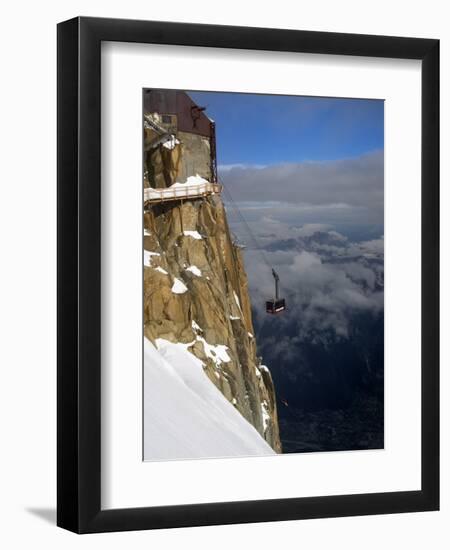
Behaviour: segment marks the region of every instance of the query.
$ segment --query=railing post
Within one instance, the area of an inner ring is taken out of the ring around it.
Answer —
[[[181,203],[179,208],[180,226],[181,230],[181,234],[184,234],[183,222],[182,215],[183,200],[181,198]]]

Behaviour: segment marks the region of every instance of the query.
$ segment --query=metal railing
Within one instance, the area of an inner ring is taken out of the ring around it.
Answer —
[[[147,203],[161,202],[175,200],[181,200],[185,198],[190,198],[201,197],[216,194],[220,194],[222,190],[222,185],[215,183],[205,182],[200,184],[190,185],[178,185],[174,187],[156,189],[154,188],[144,188],[144,202]]]

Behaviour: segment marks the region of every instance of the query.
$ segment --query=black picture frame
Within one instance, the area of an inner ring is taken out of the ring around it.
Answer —
[[[58,24],[58,125],[57,129],[58,151],[58,307],[57,504],[57,525],[75,532],[84,533],[285,520],[439,510],[439,40],[209,25],[78,17]],[[100,356],[101,317],[100,152],[101,102],[100,79],[100,53],[102,41],[128,42],[393,58],[417,59],[422,61],[422,225],[421,414],[421,490],[412,491],[216,503],[101,510],[101,420],[100,409],[101,379]]]

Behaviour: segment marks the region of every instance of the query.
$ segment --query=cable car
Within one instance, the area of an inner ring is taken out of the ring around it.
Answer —
[[[266,301],[266,313],[271,314],[277,314],[282,312],[286,309],[285,300],[284,298],[279,298],[279,276],[272,267],[272,274],[274,278],[275,282],[275,298],[271,300]]]

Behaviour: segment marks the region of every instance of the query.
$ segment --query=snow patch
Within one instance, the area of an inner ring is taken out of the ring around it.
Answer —
[[[231,316],[229,316],[230,320],[239,320],[242,318],[238,316],[229,315]]]
[[[168,275],[168,272],[161,267],[159,266],[155,268],[153,268],[157,271],[165,275]]]
[[[150,236],[151,234],[151,232],[146,228],[144,228],[144,236]]]
[[[222,363],[227,363],[231,361],[231,359],[227,353],[228,347],[222,344],[216,345],[209,344],[203,337],[197,335],[196,339],[204,344],[203,345],[205,354],[208,358],[212,359],[218,369]]]
[[[233,289],[233,293],[235,301],[238,307],[242,314],[242,311],[239,298],[236,292]]]
[[[210,380],[204,372],[202,362],[187,350],[190,344],[175,344],[162,339],[157,339],[157,349],[148,339],[144,339],[144,461],[217,457],[256,456],[273,455],[276,454],[256,430],[223,395]]]
[[[202,272],[201,271],[197,266],[193,265],[192,265],[188,267],[187,266],[186,270],[191,272],[198,277],[200,277],[202,276]]]
[[[254,335],[251,333],[249,332],[247,333],[250,338],[254,338]]]
[[[154,256],[160,256],[160,254],[155,252],[149,251],[144,249],[144,266],[149,267],[151,267],[151,257]]]
[[[202,238],[202,236],[195,230],[186,230],[182,233],[186,236],[188,236],[193,238],[197,240],[201,240]]]
[[[185,293],[188,289],[183,282],[179,279],[175,277],[173,285],[171,289],[173,293],[177,294],[181,294]]]
[[[266,400],[264,400],[261,404],[262,419],[263,423],[263,428],[264,432],[265,432],[270,422],[271,417],[268,411],[268,405]]]
[[[188,348],[193,345],[194,341],[186,343],[179,342],[177,343],[173,343],[167,340],[161,338],[157,338],[155,341],[156,348],[164,355],[163,350],[168,347],[169,344],[171,344],[177,348],[177,349],[181,349],[189,353]],[[197,360],[203,365],[201,361],[193,356],[196,360]],[[146,340],[146,338],[143,339]]]
[[[208,358],[212,359],[218,369],[222,363],[226,363],[231,361],[231,359],[227,352],[228,348],[226,345],[219,344],[217,345],[210,344],[201,336],[197,333],[203,333],[203,329],[197,324],[195,320],[192,320],[191,323],[192,328],[196,334],[196,341],[202,342],[205,354]],[[195,341],[188,345],[188,347],[194,344]]]
[[[171,135],[169,139],[162,144],[163,146],[164,147],[170,150],[172,150],[181,142],[173,135]]]
[[[196,176],[189,176],[186,180],[185,182],[176,182],[169,187],[172,188],[176,188],[182,186],[186,186],[186,185],[190,187],[197,186],[202,186],[205,184],[210,183],[208,180],[202,177],[198,174],[194,175]]]

